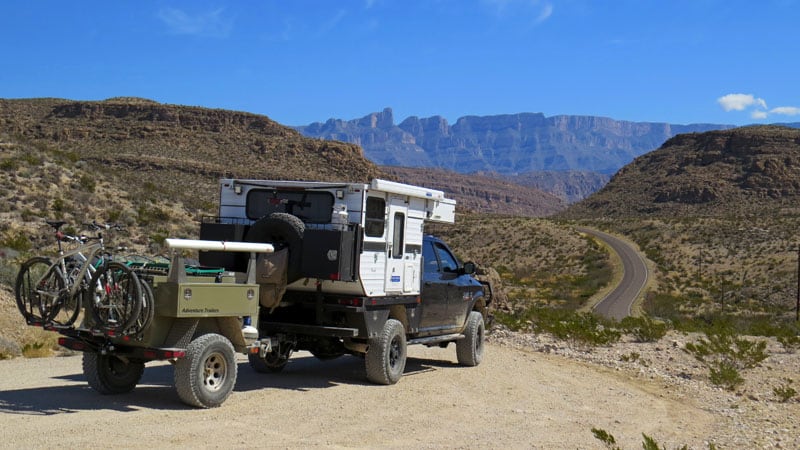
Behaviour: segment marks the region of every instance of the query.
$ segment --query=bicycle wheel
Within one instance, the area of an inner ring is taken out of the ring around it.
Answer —
[[[142,289],[142,303],[141,310],[136,321],[135,321],[128,332],[132,335],[140,336],[153,320],[155,311],[154,298],[154,293],[148,282],[140,278],[140,285]]]
[[[23,263],[18,274],[15,285],[15,295],[18,308],[29,324],[35,323],[42,324],[47,320],[53,307],[57,302],[59,297],[64,291],[66,285],[63,275],[57,266],[53,266],[50,260],[44,257],[33,257]]]
[[[47,322],[61,326],[70,326],[75,322],[81,312],[82,304],[82,294],[80,291],[73,296],[69,296],[69,293],[65,291],[56,301],[48,313]]]
[[[141,311],[142,303],[142,290],[136,274],[129,268],[123,264],[116,262],[108,262],[99,268],[95,273],[92,279],[92,288],[87,291],[87,306],[90,311],[95,324],[102,329],[116,333],[123,334],[127,332],[137,320]]]

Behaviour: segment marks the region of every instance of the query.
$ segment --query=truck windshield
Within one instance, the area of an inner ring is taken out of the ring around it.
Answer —
[[[326,224],[330,223],[333,209],[334,197],[331,193],[318,191],[270,190],[254,189],[247,192],[246,213],[248,218],[254,220],[276,212],[293,214],[306,223]]]

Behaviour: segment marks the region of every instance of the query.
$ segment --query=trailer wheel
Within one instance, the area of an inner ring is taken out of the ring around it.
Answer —
[[[469,315],[467,321],[467,325],[464,331],[465,338],[457,341],[456,346],[457,359],[460,364],[466,366],[477,366],[482,361],[484,348],[485,329],[483,316],[480,312],[472,311]]]
[[[84,352],[82,361],[83,371],[88,383],[94,390],[103,395],[120,394],[129,392],[135,388],[142,376],[144,369],[144,363],[139,361],[125,361],[113,355],[102,355],[98,353],[88,352]]]
[[[205,334],[195,339],[188,345],[185,357],[178,360],[175,365],[174,380],[178,395],[183,402],[189,405],[203,408],[216,407],[222,404],[233,390],[237,376],[237,367],[235,359],[233,346],[227,338],[218,334]]]
[[[291,283],[301,278],[301,268],[303,237],[306,225],[296,216],[285,213],[273,213],[260,219],[253,224],[247,233],[244,241],[260,243],[270,243],[289,248],[289,254],[287,264],[287,283]]]
[[[248,360],[251,368],[257,372],[262,373],[277,373],[282,371],[288,363],[288,358],[278,355],[274,352],[267,353],[266,358],[262,358],[257,354],[248,354]]]
[[[394,319],[389,319],[385,323],[380,335],[369,340],[369,346],[365,358],[366,371],[368,380],[374,383],[388,385],[397,383],[403,374],[405,367],[407,352],[405,333],[402,323]]]

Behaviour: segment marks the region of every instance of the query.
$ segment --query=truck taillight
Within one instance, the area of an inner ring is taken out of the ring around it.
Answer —
[[[83,342],[66,338],[62,337],[58,339],[58,345],[77,351],[82,351],[86,349],[86,345]]]
[[[185,357],[185,351],[179,350],[170,350],[148,349],[143,352],[143,355],[146,359],[155,360],[172,359]]]

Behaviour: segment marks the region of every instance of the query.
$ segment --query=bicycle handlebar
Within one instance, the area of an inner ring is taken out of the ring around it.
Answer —
[[[103,224],[96,221],[92,221],[91,223],[85,223],[81,225],[88,228],[94,231],[114,229],[114,230],[119,231],[124,230],[124,227],[121,225],[113,223],[107,223]]]
[[[54,221],[46,220],[46,223],[56,229],[55,235],[58,242],[76,242],[85,243],[91,240],[101,240],[102,236],[99,231],[113,229],[116,231],[121,231],[125,229],[124,227],[118,224],[110,223],[103,224],[93,221],[90,223],[83,223],[82,226],[93,231],[98,231],[97,237],[92,237],[81,234],[77,236],[73,235],[67,235],[59,229],[67,222],[59,221]]]

